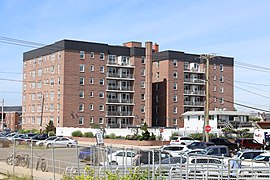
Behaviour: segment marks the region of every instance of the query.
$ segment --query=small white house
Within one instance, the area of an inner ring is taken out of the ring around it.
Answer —
[[[234,121],[244,122],[248,122],[249,113],[233,111],[209,111],[209,126],[210,124],[212,130],[217,130],[218,124],[218,122],[226,122],[228,123]],[[182,115],[184,119],[184,127],[188,132],[188,130],[193,131],[199,131],[203,130],[204,124],[204,111],[189,111],[182,114]]]

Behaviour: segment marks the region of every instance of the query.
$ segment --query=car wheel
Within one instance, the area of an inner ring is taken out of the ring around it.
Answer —
[[[52,145],[50,143],[46,145],[46,148],[51,148]]]

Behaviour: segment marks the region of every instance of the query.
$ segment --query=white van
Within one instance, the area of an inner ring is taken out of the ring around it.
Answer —
[[[270,129],[256,129],[254,132],[254,139],[258,142],[265,145],[266,147],[270,147]]]

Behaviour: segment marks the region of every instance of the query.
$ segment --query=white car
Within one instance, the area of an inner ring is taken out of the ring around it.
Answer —
[[[189,137],[181,136],[183,137],[179,136],[173,136],[171,139],[170,144],[175,144],[188,145],[196,141],[198,141],[193,139],[194,138]]]
[[[166,151],[168,152],[173,156],[180,156],[178,155],[183,153],[183,149],[187,148],[186,147],[186,145],[176,144],[168,144],[170,145],[165,145],[160,148],[160,150]]]
[[[51,141],[57,138],[57,136],[52,136],[48,137],[48,138],[44,140],[36,141],[35,145],[38,146],[44,146],[45,145],[47,141]]]
[[[46,148],[49,148],[53,146],[54,147],[75,147],[77,145],[77,141],[67,137],[58,137],[52,140],[49,140],[47,139],[44,145],[45,145]]]
[[[107,156],[107,162],[104,164],[109,165],[124,165],[131,166],[135,160],[134,157],[135,157],[137,153],[133,152],[135,151],[129,150],[119,150],[117,151],[112,153]],[[103,164],[102,162],[101,164]]]

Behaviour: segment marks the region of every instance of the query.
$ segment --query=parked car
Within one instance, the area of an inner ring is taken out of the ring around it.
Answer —
[[[125,165],[129,166],[133,165],[133,162],[135,157],[137,153],[131,150],[119,150],[117,151],[112,153],[107,156],[107,162],[104,164],[109,165]]]
[[[101,165],[105,164],[101,162],[107,162],[106,156],[112,152],[111,148],[105,148],[96,146],[92,145],[94,146],[89,146],[83,147],[80,149],[79,156],[78,156],[80,160],[85,162],[90,165]]]
[[[224,138],[213,138],[208,141],[211,142],[215,144],[216,145],[223,145],[228,146],[229,150],[232,151],[237,151],[238,149],[237,145],[235,144],[237,143],[233,143],[228,140]]]
[[[189,149],[193,150],[198,149],[205,149],[207,147],[215,145],[213,142],[203,142],[197,141],[199,142],[194,142],[186,146],[183,150],[188,150]]]
[[[169,152],[174,156],[178,156],[180,152],[181,154],[184,148],[186,148],[186,145],[176,144],[168,144],[170,145],[165,145],[160,148],[160,150]]]
[[[251,160],[255,158],[257,156],[268,151],[263,150],[253,150],[243,149],[245,150],[241,150],[237,152],[235,156],[234,155],[232,159],[236,159],[237,162],[241,164],[241,166],[251,166]]]
[[[44,145],[45,145],[46,148],[49,148],[53,146],[56,147],[73,147],[77,145],[77,141],[67,137],[58,137],[52,140],[48,140],[48,139],[46,140]]]
[[[170,157],[162,160],[161,163],[162,164],[182,164],[186,163],[186,157],[182,156],[177,156],[175,157]]]
[[[171,157],[173,157],[170,153],[166,151],[156,150],[150,150],[148,151],[139,151],[135,157],[134,158],[134,162],[133,160],[134,165],[139,166],[139,165],[148,164],[153,164],[153,163],[157,164],[164,159]],[[153,152],[154,154],[154,160],[153,157]]]
[[[228,147],[224,145],[219,145],[221,146],[210,146],[206,148],[199,153],[198,154],[208,155],[215,156],[221,156],[230,157],[230,153]]]
[[[257,142],[257,141],[252,138],[239,138],[235,140],[235,144],[236,143],[238,148],[254,149],[264,149],[264,145]]]
[[[44,146],[44,145],[47,141],[51,141],[57,138],[59,136],[51,136],[46,139],[44,140],[37,141],[35,145],[40,146]]]
[[[173,136],[171,139],[170,144],[177,144],[188,145],[196,141],[192,138],[190,137]]]
[[[270,160],[269,162],[270,156],[270,152],[265,152],[267,153],[263,153],[259,155],[252,159],[253,164],[251,165],[256,166],[270,166]]]

